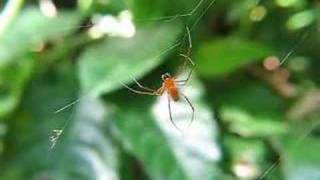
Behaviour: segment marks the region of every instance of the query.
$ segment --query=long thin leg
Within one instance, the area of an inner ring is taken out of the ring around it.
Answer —
[[[186,27],[188,38],[189,47],[188,50],[188,56],[190,56],[192,48],[192,41],[189,27],[187,25]]]
[[[168,107],[170,120],[173,125],[177,130],[181,131],[178,127],[174,122],[172,116],[171,107],[170,98],[168,94]]]
[[[121,83],[124,87],[133,92],[139,94],[152,95],[156,96],[160,95],[158,91],[148,92],[137,90],[130,87],[123,83]]]
[[[185,61],[181,69],[186,69],[187,63],[188,61],[192,66],[192,67],[186,79],[184,80],[179,80],[175,82],[179,82],[184,83],[181,85],[185,85],[188,82],[190,78],[192,73],[195,66],[195,64],[191,58],[190,57],[192,49],[192,41],[190,31],[188,27],[186,27],[188,37],[188,41],[189,45],[188,50],[186,56],[185,54],[181,54],[179,55],[185,58]]]
[[[187,60],[192,64],[190,65],[195,66],[195,64],[191,58],[189,56],[191,55],[179,54],[181,56],[185,58],[187,59],[185,60]]]
[[[194,120],[195,115],[194,117],[195,114],[195,110],[192,104],[188,98],[186,98],[188,97],[183,94],[181,94],[188,103],[190,106],[192,110],[192,118],[188,126],[189,127],[192,123]]]
[[[180,85],[185,85],[189,80],[192,74],[193,70],[195,66],[195,65],[191,58],[183,54],[179,54],[184,57],[189,61],[192,66],[191,70],[190,71],[187,76],[187,78],[183,80],[178,80],[174,82],[181,83],[183,83]]]
[[[133,77],[131,77],[139,87],[143,89],[149,91],[154,92],[157,91],[151,88],[147,87],[146,87],[142,85]]]

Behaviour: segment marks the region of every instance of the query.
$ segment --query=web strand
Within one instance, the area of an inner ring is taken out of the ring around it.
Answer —
[[[81,99],[85,97],[85,96],[80,97],[82,98],[77,99],[70,103],[60,108],[53,113],[56,114],[57,114],[63,111],[76,104],[80,102]]]
[[[149,21],[161,21],[161,20],[165,21],[169,21],[173,19],[184,17],[192,16],[201,6],[205,0],[200,0],[196,5],[189,13],[173,15],[169,16],[156,17],[152,18],[140,19],[136,19],[134,20],[138,22]]]
[[[92,92],[93,94],[94,89],[90,90],[89,92],[75,100],[70,103],[67,104],[59,108],[55,111],[54,110],[54,114],[57,114],[64,111],[65,110],[79,103],[82,99],[86,97],[90,97],[91,94],[92,96]],[[158,58],[164,54],[172,50],[178,46],[179,46],[181,42],[176,42],[176,43],[162,51],[161,53],[153,58],[151,59],[155,59]]]
[[[159,20],[164,20],[169,18],[178,17],[183,17],[192,16],[201,6],[204,2],[204,0],[200,0],[196,5],[191,11],[191,12],[184,14],[180,14],[173,16],[160,17],[155,19],[147,19],[150,20],[154,20],[152,21]],[[90,93],[90,92],[85,95],[58,109],[53,113],[56,114],[61,112],[75,105],[81,101],[84,97],[89,95]],[[183,39],[175,43],[166,49],[160,52],[161,53],[153,58],[158,58],[169,51],[170,51],[180,45],[184,39],[183,37]],[[217,0],[212,0],[209,5],[196,21],[193,23],[192,27],[194,27],[205,14],[214,3]],[[191,38],[190,35],[191,29],[187,28],[187,32],[189,35],[189,45],[192,46],[191,42]],[[81,27],[89,27],[93,25],[88,25],[86,26],[78,26]],[[145,20],[147,20],[146,18]]]
[[[58,142],[60,137],[64,132],[69,123],[72,119],[74,113],[74,109],[71,115],[66,121],[61,129],[54,129],[53,131],[54,135],[52,136],[50,136],[50,140],[51,144],[49,148],[49,152],[50,151],[55,147]],[[69,103],[58,109],[53,113],[56,114],[60,113],[73,106],[79,103],[85,98],[92,96],[94,89],[88,92],[88,93]],[[164,54],[174,49],[182,43],[180,42],[176,42],[176,43],[169,47],[163,50],[161,53],[154,57],[154,58],[158,58]],[[122,85],[122,82],[118,82],[118,83]]]
[[[305,41],[309,35],[310,33],[310,29],[308,30],[301,36],[300,40],[296,43],[295,44],[291,49],[280,61],[280,66],[284,64],[288,59]]]
[[[311,32],[310,28],[305,32],[304,32],[300,39],[298,41],[280,61],[280,66],[282,66],[297,49],[304,43],[309,36],[310,32]],[[274,163],[265,170],[262,172],[261,176],[258,177],[258,180],[262,180],[263,179],[271,173],[280,165],[280,161],[282,157],[280,156]],[[317,123],[312,125],[308,131],[307,129],[307,132],[299,138],[293,146],[293,148],[295,148],[299,146],[303,141],[304,140],[312,133],[313,129],[319,125],[320,125],[320,121]]]
[[[204,2],[206,0],[200,0],[192,10],[188,13],[184,14],[180,14],[173,16],[168,16],[164,17],[147,19],[143,20],[135,20],[138,21],[149,21],[164,20],[169,21],[178,18],[184,17],[188,17],[194,15]],[[55,133],[55,136],[51,136],[50,139],[51,142],[50,151],[54,148],[60,137],[64,132],[69,123],[72,119],[74,111],[73,110],[71,117],[68,118],[61,129],[57,129],[53,130],[53,133]],[[57,114],[77,104],[83,100],[83,98],[88,97],[93,94],[92,93],[93,89],[86,94],[58,109],[53,114]],[[184,36],[179,42],[179,40],[174,43],[174,44],[163,50],[157,55],[153,58],[158,58],[163,55],[181,45],[181,43],[185,40]],[[207,8],[201,14],[196,20],[191,27],[195,27],[195,26],[205,14],[213,4],[214,4],[215,0],[212,0]],[[189,51],[192,47],[191,36],[190,34],[191,30],[187,26],[187,30],[189,45]],[[95,25],[86,25],[82,26],[78,26],[77,28],[81,28],[81,27],[85,28],[88,27],[88,28],[93,26]],[[118,83],[122,85],[122,82],[118,82]],[[67,27],[66,29],[70,28],[71,27]]]
[[[195,6],[190,12],[175,15],[158,17],[153,18],[139,19],[134,20],[138,22],[151,21],[172,21],[178,18],[183,18],[190,17],[198,13],[197,12],[202,6],[207,1],[203,0],[199,0],[199,1]],[[301,37],[297,43],[292,47],[280,61],[280,66],[285,64],[292,54],[294,54],[297,50],[303,43],[309,37],[310,31],[306,31]],[[209,9],[213,7],[217,0],[210,0],[210,1],[203,11],[201,11],[201,14],[197,17],[188,30],[188,34],[193,31],[196,26],[209,10]],[[88,93],[71,102],[56,110],[53,114],[58,114],[75,105],[79,103],[83,98],[87,97],[91,94],[91,90]],[[260,180],[264,179],[266,177],[276,169],[280,165],[281,155],[275,162],[264,171],[258,178]],[[299,146],[304,139],[309,136],[309,135],[313,130],[316,126],[320,125],[320,121],[311,127],[295,144],[294,147]],[[162,51],[156,56],[153,58],[157,58],[179,46],[184,39],[177,42]],[[64,124],[55,143],[58,141],[60,136],[61,136],[71,120],[72,121],[73,111],[71,115]],[[67,27],[59,28],[59,30],[75,29],[80,28],[89,28],[94,26],[94,24],[89,24],[87,25],[77,26],[71,27]],[[189,45],[190,45],[189,49],[193,48],[192,47],[191,39],[189,34]],[[55,144],[50,148],[50,150],[54,148]],[[258,1],[260,4],[260,0]]]
[[[292,147],[292,148],[296,148],[301,145],[302,142],[311,134],[315,127],[319,126],[320,125],[320,121],[318,121],[309,128],[306,133],[305,133],[296,141]],[[274,171],[272,170],[275,170],[280,164],[280,163],[282,156],[280,156],[273,164],[264,171],[263,171],[262,175],[258,177],[258,180],[260,180],[264,179],[268,175]]]
[[[207,12],[214,4],[216,1],[217,0],[212,0],[206,8],[201,14],[195,21],[191,27],[190,30],[191,32],[194,28],[199,22],[202,18]]]
[[[205,0],[199,0],[195,7],[189,12],[187,13],[178,14],[174,15],[164,16],[151,18],[147,18],[133,19],[137,22],[141,22],[156,21],[164,21],[166,22],[171,21],[178,18],[182,18],[186,17],[193,16],[198,9],[204,4]],[[61,28],[60,26],[58,30],[65,30],[81,28],[89,28],[94,26],[96,24],[90,24],[86,25],[72,26]],[[211,2],[209,6],[210,6],[214,3]],[[209,9],[209,7],[206,8]],[[205,14],[205,13],[206,12],[202,13]],[[216,0],[211,0],[214,1]],[[200,17],[199,19],[201,19]]]

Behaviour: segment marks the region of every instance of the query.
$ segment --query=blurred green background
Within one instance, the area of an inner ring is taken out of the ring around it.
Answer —
[[[316,0],[215,0],[63,0],[7,0],[0,3],[0,179],[9,180],[31,179],[38,180],[96,179],[101,180],[136,179],[179,180],[184,179],[200,180],[222,179],[320,180],[320,122],[319,60],[320,56],[320,3]],[[190,55],[196,65],[190,82],[180,89],[191,101],[195,109],[195,121],[189,126],[191,109],[185,101],[171,103],[173,118],[180,130],[176,129],[170,121],[166,94],[160,97],[136,94],[123,87],[122,82],[138,90],[134,77],[143,85],[157,89],[162,85],[161,74],[168,72],[184,80],[189,69],[180,68],[185,61],[179,54]],[[190,29],[190,37],[186,27]]]

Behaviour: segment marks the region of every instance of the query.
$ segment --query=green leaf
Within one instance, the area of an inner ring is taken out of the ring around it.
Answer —
[[[201,86],[198,81],[190,82],[190,87],[184,89],[183,91],[189,98],[195,108],[195,120],[188,128],[192,115],[191,107],[184,101],[175,103],[171,102],[173,119],[179,130],[170,122],[168,110],[167,98],[165,95],[152,102],[149,96],[131,95],[127,95],[125,100],[120,98],[110,99],[110,106],[116,109],[114,121],[116,137],[121,141],[126,150],[138,158],[152,179],[200,179],[219,179],[223,176],[217,164],[221,157],[220,150],[216,142],[217,138],[217,129],[215,121],[207,106],[203,102],[201,98],[202,90]]]
[[[49,40],[53,40],[62,37],[71,32],[75,30],[75,28],[79,23],[82,18],[78,14],[65,12],[60,12],[57,17],[51,18],[45,17],[38,9],[34,8],[28,8],[23,10],[18,18],[0,40],[0,66],[7,62],[12,60],[16,60],[27,52],[38,47],[42,43]]]
[[[286,24],[287,28],[291,30],[297,30],[305,27],[308,26],[316,20],[316,11],[312,10],[307,10],[300,12],[296,14],[295,14],[289,18]]]
[[[232,132],[240,134],[244,136],[251,136],[268,137],[276,135],[281,135],[286,133],[288,129],[287,128],[284,123],[279,121],[275,121],[276,118],[255,115],[242,109],[241,107],[224,107],[221,111],[221,117],[225,123],[229,124],[229,130]]]
[[[271,49],[269,47],[259,43],[237,38],[228,38],[226,39],[222,39],[212,40],[205,43],[201,45],[195,56],[197,63],[197,70],[199,74],[205,77],[213,77],[222,76],[227,74],[251,62],[257,61],[266,56],[273,54]]]
[[[112,13],[116,14],[117,13],[121,10],[127,9],[124,0],[111,0],[107,1],[91,0],[78,0],[77,3],[78,7],[83,13],[88,14],[93,14],[97,13],[108,14]]]
[[[318,180],[320,176],[320,158],[318,150],[320,149],[320,143],[319,139],[312,138],[308,137],[305,138],[304,134],[303,137],[288,137],[284,139],[284,147],[282,156],[283,160],[280,165],[283,165],[283,169],[286,179],[291,180],[299,180],[303,179],[314,180]]]
[[[203,4],[204,3],[199,4],[199,0],[179,0],[175,1],[167,0],[155,0],[151,3],[147,0],[127,0],[128,5],[134,16],[137,21],[159,20],[168,20],[173,19],[182,14],[186,14],[185,15],[190,13],[199,5]]]
[[[14,63],[9,64],[5,66],[0,66],[0,119],[3,119],[5,117],[14,110],[14,109],[18,104],[23,92],[24,88],[26,84],[29,80],[33,71],[35,63],[34,59],[31,55],[26,55],[25,57]]]
[[[81,18],[75,14],[67,13],[60,13],[58,17],[52,18],[47,18],[38,10],[34,8],[29,8],[22,11],[20,15],[6,34],[0,38],[0,119],[4,118],[7,115],[12,112],[19,102],[25,86],[32,74],[37,59],[30,51],[46,41],[60,38],[73,31],[75,26],[79,23]]]
[[[299,3],[299,0],[276,0],[276,2],[279,6],[284,7],[289,7],[294,6]]]
[[[84,99],[75,110],[67,111],[57,114],[53,113],[57,105],[73,99],[76,87],[74,74],[68,65],[64,64],[63,69],[56,69],[52,72],[46,74],[42,74],[33,82],[31,87],[27,92],[21,107],[14,118],[10,120],[10,125],[8,137],[5,142],[5,151],[2,157],[2,170],[0,174],[1,179],[40,179],[44,178],[55,179],[100,179],[117,178],[117,168],[118,164],[117,152],[113,144],[104,131],[105,118],[104,120],[105,109],[101,101],[94,99]],[[49,134],[53,135],[49,139]]]
[[[262,141],[255,139],[246,139],[228,135],[224,138],[224,142],[230,156],[231,162],[231,167],[234,174],[240,179],[257,179],[261,173],[265,168],[266,164],[264,164],[267,153],[267,149],[266,145]]]
[[[87,48],[80,58],[79,67],[79,75],[82,89],[86,93],[96,96],[110,92],[122,86],[120,82],[124,83],[133,82],[131,76],[138,78],[149,72],[157,66],[163,61],[165,55],[179,45],[175,41],[180,32],[181,28],[180,24],[173,24],[167,23],[138,28],[135,36],[129,39],[117,38],[106,39],[105,41]]]
[[[222,121],[223,121],[227,124],[230,131],[238,134],[243,136],[256,137],[267,137],[281,135],[287,132],[288,128],[286,127],[284,122],[282,122],[285,118],[283,112],[286,106],[283,100],[272,93],[272,92],[260,84],[252,83],[246,84],[240,83],[246,80],[242,79],[238,86],[234,86],[228,90],[223,90],[223,93],[220,93],[215,101],[219,102],[221,106],[220,112]]]

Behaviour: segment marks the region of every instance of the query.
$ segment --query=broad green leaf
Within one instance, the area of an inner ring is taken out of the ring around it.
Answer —
[[[234,174],[240,179],[257,179],[267,165],[265,164],[265,160],[267,153],[267,149],[266,145],[262,141],[255,139],[246,139],[228,135],[230,136],[226,136],[224,142],[229,154],[230,154],[230,158],[231,162],[230,161],[231,168]]]
[[[41,74],[28,90],[25,98],[15,117],[10,120],[9,137],[5,142],[5,150],[1,160],[2,171],[0,173],[1,179],[42,179],[44,178],[65,180],[70,179],[117,179],[118,156],[113,144],[105,133],[104,129],[105,119],[104,120],[105,109],[101,102],[96,99],[84,99],[75,110],[67,111],[57,114],[53,113],[57,105],[74,98],[76,87],[74,75],[70,75],[71,69],[69,68],[62,70],[60,68],[52,73]],[[52,135],[49,140],[49,134]]]
[[[171,104],[174,123],[180,128],[178,130],[170,121],[166,94],[160,97],[153,103],[149,96],[134,95],[126,96],[126,100],[118,98],[110,100],[110,105],[113,104],[113,109],[116,109],[114,121],[116,137],[121,140],[123,145],[129,153],[131,153],[139,159],[149,175],[153,179],[209,179],[222,178],[222,173],[217,164],[221,157],[221,152],[216,142],[218,133],[215,121],[212,114],[204,103],[201,98],[202,90],[199,82],[194,81],[190,83],[188,88],[182,90],[189,98],[195,108],[195,120],[188,128],[192,115],[191,107],[184,101]]]
[[[147,0],[127,0],[128,5],[134,16],[137,21],[143,21],[141,22],[168,20],[174,19],[182,15],[182,17],[187,17],[195,14],[189,14],[196,10],[199,10],[199,7],[205,3],[204,1],[200,0],[179,0],[175,1],[165,0],[155,0],[151,3]]]
[[[276,2],[279,6],[283,7],[287,7],[294,6],[299,3],[299,0],[276,0]]]
[[[120,143],[128,152],[133,154],[142,164],[143,169],[145,169],[151,178],[159,180],[162,179],[187,179],[186,175],[176,158],[166,139],[161,131],[156,125],[150,112],[150,105],[146,99],[139,99],[140,102],[137,106],[138,98],[130,98],[127,103],[123,102],[117,105],[119,109],[115,115],[115,131],[114,133]],[[135,101],[136,107],[131,101]],[[145,109],[149,109],[147,114]]]
[[[122,180],[130,180],[134,178],[132,177],[138,177],[143,180],[148,179],[148,176],[142,167],[140,161],[138,160],[131,154],[122,149],[120,156],[121,160],[120,160],[121,162],[119,170],[120,178]],[[139,171],[137,171],[137,166],[139,167]]]
[[[316,17],[316,11],[312,10],[307,10],[300,12],[296,14],[295,14],[289,18],[286,24],[287,28],[291,30],[297,30],[305,27],[308,26],[315,21]]]
[[[253,83],[245,84],[240,82],[238,86],[231,87],[229,90],[223,90],[223,93],[221,92],[214,101],[216,101],[221,104],[220,113],[222,121],[228,125],[228,129],[232,132],[236,133],[243,136],[256,137],[267,137],[281,135],[287,132],[288,129],[285,124],[285,116],[283,113],[286,107],[285,103],[271,91],[260,84]]]
[[[45,17],[38,9],[34,8],[28,8],[23,10],[20,15],[0,40],[0,66],[7,62],[12,60],[16,60],[23,55],[28,51],[35,49],[42,43],[49,40],[53,40],[58,38],[62,38],[67,34],[75,30],[75,29],[80,22],[81,18],[78,14],[66,12],[60,12],[57,17],[51,18]]]
[[[221,117],[225,123],[229,124],[229,130],[232,132],[237,133],[244,136],[251,136],[268,137],[276,135],[281,135],[286,133],[288,129],[287,128],[283,122],[276,121],[271,117],[262,116],[252,114],[248,112],[240,107],[227,107],[229,106],[225,107],[221,110]]]
[[[35,65],[35,62],[33,57],[29,55],[26,55],[25,57],[14,63],[9,64],[5,66],[0,66],[0,119],[2,119],[12,112],[17,105],[18,104],[23,92],[25,86],[31,76],[33,69]]]
[[[283,140],[284,144],[282,155],[282,159],[281,163],[285,178],[288,180],[300,180],[304,179],[309,180],[318,180],[320,176],[320,157],[319,155],[320,143],[319,139],[309,137],[305,137],[305,133],[302,137],[288,137]]]
[[[138,28],[135,36],[129,39],[119,38],[111,38],[87,48],[80,58],[79,67],[79,74],[82,90],[86,93],[95,96],[110,92],[122,86],[121,82],[126,83],[133,81],[131,76],[138,78],[149,72],[162,62],[165,56],[173,49],[179,45],[175,41],[181,29],[180,24],[173,24],[167,23]]]
[[[5,34],[0,39],[0,119],[1,119],[14,110],[20,99],[25,85],[31,76],[37,60],[30,52],[30,51],[46,41],[61,38],[65,35],[73,31],[75,27],[80,21],[80,17],[75,14],[67,13],[60,13],[56,18],[47,18],[38,10],[34,8],[29,8],[22,11],[20,15]]]
[[[242,67],[248,63],[260,60],[262,58],[273,54],[273,52],[268,46],[255,42],[243,39],[235,38],[228,38],[226,39],[221,39],[211,40],[201,45],[199,49],[196,53],[195,58],[197,62],[197,70],[199,74],[205,77],[213,77],[222,76]]]
[[[0,157],[4,150],[4,139],[7,132],[7,127],[5,123],[4,122],[0,122]]]
[[[87,11],[93,6],[94,0],[78,0],[77,3],[78,6],[80,10],[85,11]]]

